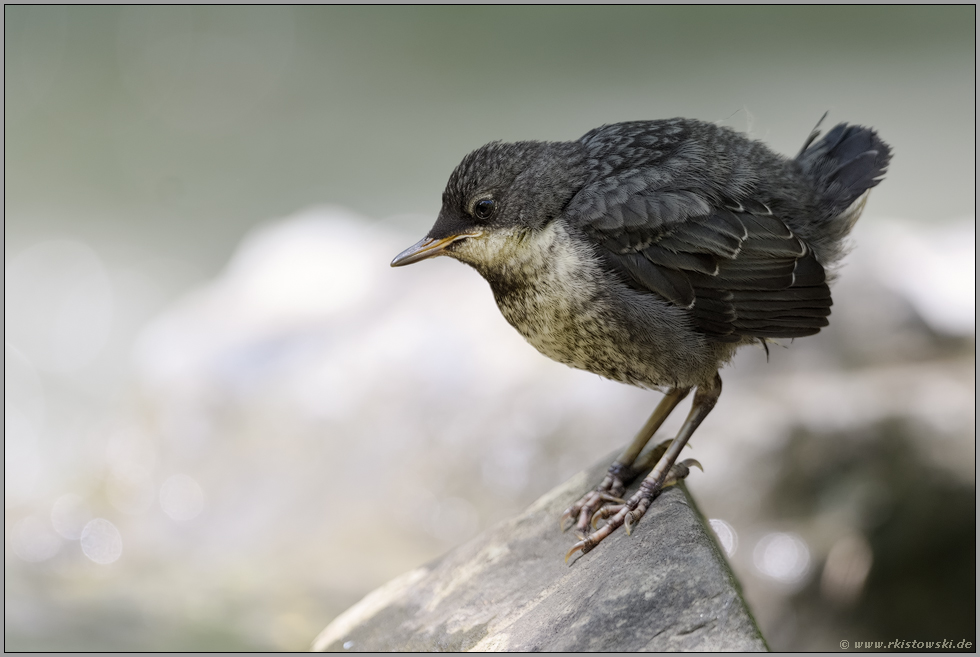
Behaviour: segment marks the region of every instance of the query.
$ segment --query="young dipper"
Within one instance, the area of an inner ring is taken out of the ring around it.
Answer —
[[[581,538],[566,555],[589,551],[622,524],[628,534],[662,488],[686,476],[693,460],[675,463],[687,441],[714,406],[722,389],[718,371],[742,345],[815,334],[827,324],[832,302],[828,284],[843,253],[843,241],[859,217],[870,189],[882,179],[891,156],[889,147],[869,128],[839,124],[818,141],[815,129],[795,158],[789,159],[728,128],[694,119],[627,122],[599,127],[573,142],[492,142],[468,154],[451,175],[442,197],[442,208],[429,235],[397,256],[390,265],[398,267],[443,254],[473,266],[489,283],[502,314],[537,350],[557,361],[617,381],[666,392],[649,420],[599,485],[565,512],[561,524],[572,518]],[[672,410],[695,388],[692,409],[675,439],[641,456],[641,451]],[[626,486],[650,465],[655,465],[632,498],[622,499]],[[590,525],[605,517],[607,523],[589,535]]]

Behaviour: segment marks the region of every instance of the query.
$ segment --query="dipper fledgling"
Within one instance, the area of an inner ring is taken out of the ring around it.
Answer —
[[[628,384],[664,391],[665,396],[632,443],[610,468],[602,483],[564,513],[561,526],[573,518],[581,539],[569,552],[587,552],[623,524],[628,534],[662,488],[685,476],[693,460],[674,464],[682,448],[719,399],[721,388],[720,369],[742,345],[815,334],[827,324],[832,302],[828,283],[843,252],[843,241],[861,213],[869,190],[881,181],[891,156],[890,148],[869,128],[839,124],[818,141],[815,129],[795,158],[789,159],[728,128],[696,120],[678,119],[628,122],[599,127],[573,142],[492,142],[468,154],[451,175],[442,197],[442,211],[426,237],[394,258],[392,266],[406,265],[437,255],[448,255],[474,267],[489,283],[502,314],[536,349],[556,361]],[[641,456],[641,451],[672,410],[694,388],[692,409],[674,440]],[[627,485],[654,462],[654,467],[631,499],[621,499]],[[588,536],[589,526],[604,517],[608,522]]]

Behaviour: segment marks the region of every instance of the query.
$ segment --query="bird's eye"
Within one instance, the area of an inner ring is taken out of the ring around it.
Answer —
[[[484,220],[489,219],[494,213],[496,206],[495,202],[491,199],[482,199],[474,204],[473,209],[473,213],[475,217]]]

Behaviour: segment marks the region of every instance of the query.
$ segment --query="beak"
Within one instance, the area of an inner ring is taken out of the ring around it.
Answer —
[[[425,259],[443,254],[448,246],[453,243],[464,238],[481,236],[482,232],[474,232],[455,235],[440,239],[424,238],[417,243],[403,251],[395,257],[391,263],[392,268],[411,264]]]

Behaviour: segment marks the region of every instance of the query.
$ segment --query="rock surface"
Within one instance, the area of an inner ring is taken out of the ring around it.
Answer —
[[[406,573],[374,591],[334,620],[314,641],[314,651],[586,651],[767,650],[767,646],[747,607],[721,550],[683,484],[664,491],[629,537],[619,530],[591,552],[566,565],[562,557],[576,539],[558,530],[558,518],[564,509],[600,479],[611,458],[552,490],[516,517],[499,524],[432,563]]]

